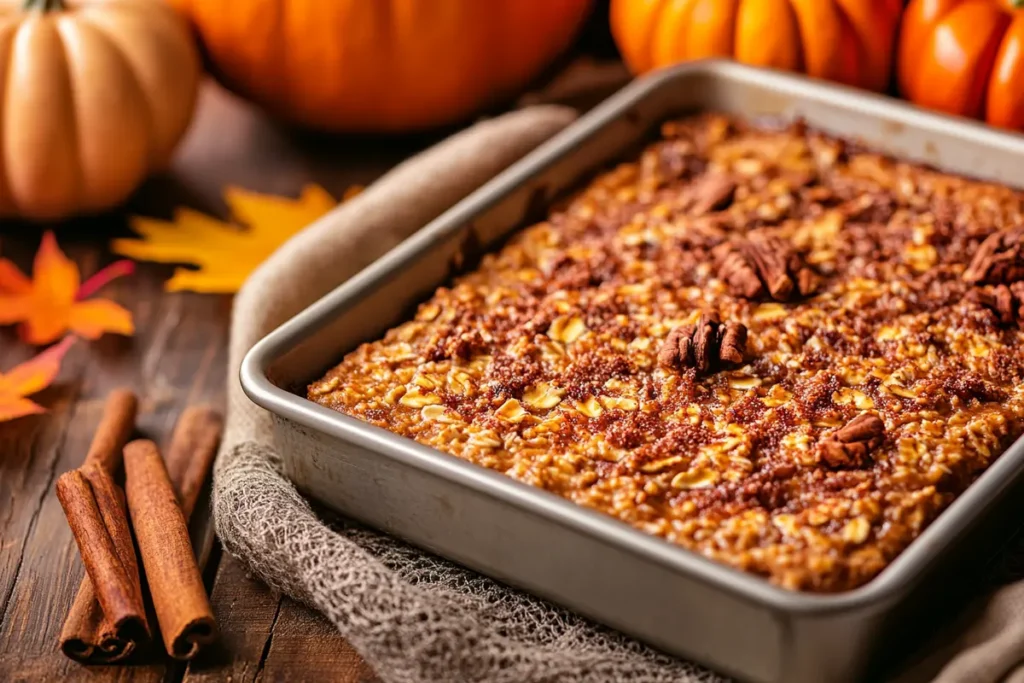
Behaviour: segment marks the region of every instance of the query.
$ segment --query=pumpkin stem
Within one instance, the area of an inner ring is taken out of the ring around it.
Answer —
[[[66,10],[66,8],[63,0],[24,0],[23,10],[27,11],[54,12]]]

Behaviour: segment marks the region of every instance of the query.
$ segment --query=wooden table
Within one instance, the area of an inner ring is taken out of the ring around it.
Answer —
[[[323,617],[287,599],[281,599],[247,574],[236,561],[214,550],[205,570],[223,637],[220,649],[186,668],[157,657],[152,664],[126,667],[83,667],[65,658],[57,649],[58,634],[84,570],[53,488],[60,473],[80,465],[108,392],[119,385],[132,386],[141,399],[140,433],[161,443],[167,442],[178,414],[187,405],[205,401],[223,407],[225,391],[226,346],[231,297],[166,293],[161,288],[171,269],[142,264],[135,275],[115,282],[102,292],[132,310],[138,330],[134,338],[105,337],[96,343],[78,342],[66,358],[58,384],[36,397],[51,413],[0,424],[0,681],[47,681],[62,677],[106,681],[306,680],[351,682],[373,680],[373,674]],[[142,187],[125,212],[62,226],[57,231],[59,242],[88,275],[113,258],[105,248],[110,236],[128,234],[125,218],[129,213],[168,216],[173,205],[185,204],[223,216],[220,190],[225,184],[293,196],[307,182],[317,181],[337,197],[350,185],[368,183],[402,159],[434,141],[430,136],[382,140],[328,139],[285,132],[215,85],[204,87],[198,116],[171,170]],[[39,228],[9,224],[0,231],[0,253],[28,269],[39,239]],[[7,328],[0,332],[0,370],[5,370],[34,353]]]
[[[373,673],[323,616],[281,597],[247,574],[239,563],[214,547],[204,572],[222,635],[220,646],[187,667],[155,655],[145,665],[86,668],[65,658],[58,650],[58,634],[84,571],[53,487],[58,475],[81,464],[109,390],[130,385],[141,399],[138,434],[165,445],[183,407],[203,401],[224,407],[230,297],[166,292],[161,288],[172,269],[143,263],[134,276],[117,280],[101,292],[132,310],[138,333],[132,338],[107,336],[96,342],[78,342],[66,357],[58,383],[35,397],[50,413],[0,424],[0,682],[53,680],[128,681],[271,681],[282,680],[358,682],[375,680]],[[80,265],[84,278],[115,258],[106,247],[112,237],[130,234],[126,218],[132,214],[168,217],[173,207],[184,205],[226,218],[221,192],[228,185],[294,197],[305,183],[317,182],[338,198],[351,185],[366,185],[404,159],[453,131],[398,137],[328,137],[286,130],[210,82],[203,87],[196,118],[169,171],[142,186],[123,211],[56,227],[60,247]],[[596,25],[584,31],[571,58],[558,65],[523,102],[552,101],[587,109],[629,78],[614,57],[605,25],[595,19]],[[37,226],[8,224],[0,226],[0,253],[28,272],[42,231]],[[0,328],[0,372],[31,356],[35,351],[18,341],[12,328]],[[192,535],[211,537],[209,515],[197,514]]]

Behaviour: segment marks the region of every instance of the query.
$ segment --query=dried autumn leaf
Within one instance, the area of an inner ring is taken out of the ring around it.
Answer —
[[[166,263],[186,263],[196,265],[196,269],[178,268],[165,284],[165,289],[172,292],[185,290],[206,293],[236,293],[249,274],[289,238],[336,206],[337,202],[321,186],[307,185],[297,199],[293,199],[251,192],[237,188],[227,188],[224,196],[234,222],[247,227],[221,221],[199,212],[185,208],[177,209],[171,222],[141,217],[133,218],[132,226],[142,239],[118,239],[111,244],[114,252],[138,260]],[[356,193],[358,188],[345,193],[345,200]]]
[[[59,343],[49,348],[35,357],[13,368],[6,373],[0,373],[0,423],[28,415],[46,412],[45,408],[26,398],[48,387],[59,372],[62,359],[75,340],[74,336],[67,336]]]
[[[132,273],[135,266],[129,261],[123,260],[113,263],[82,282],[79,267],[61,251],[52,232],[46,231],[34,261],[32,279],[28,278],[9,260],[0,258],[0,325],[20,324],[19,335],[23,341],[37,346],[51,343],[69,330],[88,339],[95,339],[107,332],[129,335],[135,333],[131,314],[117,303],[104,299],[87,299],[94,293],[115,278]]]

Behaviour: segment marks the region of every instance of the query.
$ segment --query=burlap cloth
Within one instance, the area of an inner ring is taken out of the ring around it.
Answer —
[[[235,301],[231,334],[226,437],[215,468],[214,503],[217,530],[224,546],[269,585],[323,612],[385,681],[417,683],[453,682],[624,681],[642,682],[715,681],[722,679],[700,667],[662,655],[628,638],[377,533],[345,523],[324,523],[279,471],[280,455],[274,451],[269,414],[253,405],[241,391],[237,376],[242,357],[261,337],[354,274],[573,119],[572,110],[541,105],[478,124],[397,167],[339,210],[338,220],[313,226],[287,242],[250,277]],[[1024,582],[1004,587],[981,606],[980,615],[929,650],[907,680],[927,680],[938,670],[941,683],[1010,681],[1024,683]]]

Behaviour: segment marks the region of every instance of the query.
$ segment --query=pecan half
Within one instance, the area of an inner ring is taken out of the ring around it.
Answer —
[[[871,451],[877,448],[883,443],[885,436],[885,425],[876,414],[863,413],[819,442],[817,452],[820,460],[832,468],[863,467],[869,463]]]
[[[1008,284],[1024,279],[1024,226],[1001,231],[989,236],[980,246],[963,275],[966,281],[975,284]]]
[[[705,173],[689,187],[689,209],[691,213],[698,215],[706,214],[712,211],[724,209],[732,202],[737,188],[737,182],[727,174],[719,173]]]
[[[760,235],[752,235],[747,238],[725,243],[716,248],[714,253],[719,265],[719,277],[738,295],[751,299],[760,299],[766,296],[778,301],[787,301],[797,297],[810,295],[817,289],[819,281],[815,272],[805,265],[799,253],[783,240],[776,237]]]
[[[674,328],[666,338],[658,354],[658,360],[661,365],[673,369],[693,368],[701,375],[709,374],[721,369],[742,365],[744,361],[747,336],[747,329],[743,324],[734,322],[722,324],[716,314],[702,314],[695,326],[685,325]]]
[[[973,302],[990,311],[995,315],[1001,325],[1010,326],[1017,324],[1024,324],[1024,282],[1019,282],[1008,285],[999,285],[990,289],[975,289],[968,293],[967,300]]]

